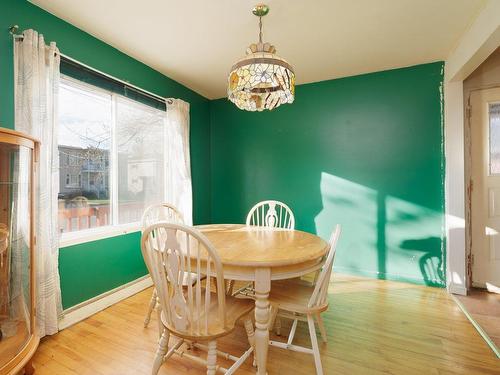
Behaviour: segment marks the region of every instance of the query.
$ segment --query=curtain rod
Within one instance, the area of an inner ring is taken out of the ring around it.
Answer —
[[[59,51],[59,55],[63,58],[77,64],[98,74],[121,83],[129,88],[158,101],[168,104],[173,104],[173,98],[164,98],[158,95],[148,91],[130,83],[115,77],[92,67],[73,58],[64,54]],[[9,28],[9,33],[13,36],[14,40],[23,40],[24,36],[21,34],[17,34],[19,27],[18,25],[14,25]]]

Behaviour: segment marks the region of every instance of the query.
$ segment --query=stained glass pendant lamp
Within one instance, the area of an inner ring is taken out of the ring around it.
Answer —
[[[290,103],[294,102],[295,80],[294,68],[286,61],[277,55],[275,47],[269,43],[263,43],[262,36],[262,17],[268,14],[269,10],[269,6],[262,4],[258,4],[253,9],[253,14],[259,17],[259,42],[252,44],[247,48],[246,56],[235,63],[232,68],[228,78],[228,99],[236,105],[239,109],[250,111],[256,111],[271,110],[285,103]]]

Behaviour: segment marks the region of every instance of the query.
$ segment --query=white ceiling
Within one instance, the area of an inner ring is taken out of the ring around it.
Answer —
[[[264,39],[275,45],[279,54],[294,66],[298,84],[306,83],[446,59],[462,35],[485,4],[484,0],[268,0],[271,11],[264,19]],[[258,38],[258,19],[250,12],[257,0],[31,0],[37,5],[150,66],[210,99],[224,97],[226,93],[226,79],[233,62],[244,55],[246,47]]]

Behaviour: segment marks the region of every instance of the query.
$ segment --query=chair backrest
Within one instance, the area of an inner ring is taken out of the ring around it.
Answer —
[[[204,235],[194,228],[181,224],[161,222],[152,225],[144,230],[141,241],[141,251],[153,280],[167,324],[179,332],[190,336],[201,337],[210,335],[210,326],[215,318],[220,326],[226,327],[225,310],[225,293],[217,293],[216,300],[211,301],[211,277],[207,277],[204,287],[201,281],[206,274],[215,277],[216,288],[220,291],[224,291],[224,279],[222,265],[214,247]],[[209,316],[211,304],[216,304],[217,317]],[[184,283],[186,277],[194,282]]]
[[[183,217],[179,210],[174,206],[170,204],[166,203],[161,203],[152,205],[146,208],[143,214],[141,221],[142,231],[143,231],[149,226],[156,223],[164,221],[168,222],[179,223],[184,223]]]
[[[328,289],[334,262],[336,252],[336,248],[341,232],[341,225],[336,225],[335,229],[332,233],[329,242],[329,248],[326,260],[324,264],[308,304],[309,308],[315,307],[322,306],[326,304]]]
[[[246,219],[246,225],[250,225],[288,229],[293,230],[295,227],[295,219],[292,210],[283,202],[272,200],[265,200],[267,201],[262,201],[253,206],[249,212]]]

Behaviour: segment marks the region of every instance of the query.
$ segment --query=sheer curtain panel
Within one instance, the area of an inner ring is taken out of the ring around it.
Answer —
[[[189,103],[179,99],[167,99],[167,118],[165,150],[165,154],[167,158],[166,171],[166,192],[167,202],[172,204],[179,209],[184,218],[185,224],[192,225],[192,193],[191,176],[190,155],[189,138],[190,128]]]
[[[54,42],[47,46],[42,35],[33,30],[28,30],[23,33],[23,39],[16,39],[14,50],[15,68],[15,126],[16,130],[26,133],[40,140],[41,144],[39,163],[39,177],[37,195],[36,260],[36,316],[40,337],[56,333],[58,329],[58,318],[62,310],[60,284],[58,268],[58,232],[57,228],[59,168],[58,159],[57,126],[60,54]],[[25,214],[19,210],[13,214],[19,216]]]

